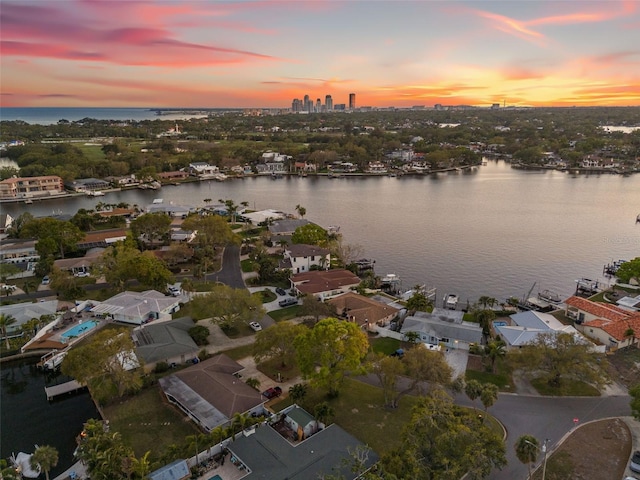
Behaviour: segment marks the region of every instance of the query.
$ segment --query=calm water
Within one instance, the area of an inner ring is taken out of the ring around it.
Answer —
[[[50,381],[46,385],[60,383],[60,379],[51,380],[35,367],[35,360],[21,360],[0,365],[1,389],[0,430],[1,434],[0,457],[6,458],[21,451],[32,453],[34,449],[34,444],[55,446],[59,452],[59,462],[57,467],[51,471],[51,478],[62,472],[72,464],[72,458],[75,447],[75,436],[79,434],[85,421],[90,418],[100,418],[88,393],[82,393],[53,402],[48,402],[44,393],[45,381]]]
[[[13,107],[0,108],[0,120],[8,121],[21,120],[31,124],[38,124],[45,125],[54,124],[63,119],[70,121],[77,121],[86,118],[90,118],[98,120],[131,120],[135,121],[152,120],[176,120],[194,117],[201,117],[204,115],[187,115],[178,113],[159,116],[153,111],[147,108],[80,108],[58,107],[33,107],[29,108]]]
[[[640,225],[634,222],[640,211],[640,175],[625,177],[614,175],[575,175],[552,171],[539,172],[515,170],[503,162],[489,160],[488,165],[466,172],[455,172],[424,177],[299,178],[295,177],[276,180],[264,177],[163,187],[160,191],[129,190],[95,198],[83,197],[34,203],[30,205],[3,205],[7,212],[15,215],[27,209],[37,215],[72,214],[79,208],[93,208],[98,202],[146,205],[159,197],[177,204],[204,205],[203,199],[233,199],[236,204],[246,201],[255,209],[272,208],[294,213],[297,204],[307,208],[306,218],[323,226],[340,225],[345,243],[363,246],[363,256],[375,259],[377,275],[397,273],[406,289],[420,283],[437,288],[439,301],[447,293],[458,293],[462,303],[487,295],[503,300],[511,296],[522,297],[535,285],[533,292],[549,289],[567,297],[574,292],[576,278],[601,278],[603,265],[613,260],[640,257]]]

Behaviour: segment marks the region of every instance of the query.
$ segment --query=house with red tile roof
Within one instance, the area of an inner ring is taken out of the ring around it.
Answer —
[[[372,325],[385,326],[398,315],[399,308],[375,300],[353,292],[349,292],[330,299],[327,302],[335,307],[338,314],[343,318],[347,319],[367,328],[368,329]]]
[[[625,310],[615,305],[592,301],[579,297],[573,296],[565,301],[567,316],[574,319],[577,329],[587,336],[600,342],[609,350],[613,350],[634,345],[640,346],[640,313]]]
[[[310,271],[293,275],[290,279],[293,289],[300,295],[313,295],[317,297],[322,301],[348,292],[359,285],[360,281],[359,277],[348,270],[344,269],[335,269],[324,271]]]

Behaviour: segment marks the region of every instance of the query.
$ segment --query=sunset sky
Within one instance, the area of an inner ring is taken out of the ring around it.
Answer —
[[[263,1],[257,2],[96,0],[0,1],[1,106],[134,107],[290,107],[292,99],[308,95],[314,100],[332,94],[334,104],[348,103],[348,93],[357,93],[357,106],[470,105],[486,106],[494,103],[531,106],[640,105],[640,1],[371,1]]]

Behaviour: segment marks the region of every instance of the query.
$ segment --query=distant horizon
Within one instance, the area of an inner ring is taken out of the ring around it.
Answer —
[[[481,107],[504,103],[513,108],[540,108],[594,106],[640,106],[640,53],[637,48],[640,25],[640,0],[548,2],[524,0],[518,2],[479,0],[386,1],[310,0],[303,2],[216,0],[160,0],[111,2],[75,0],[44,2],[37,0],[5,0],[0,13],[0,28],[2,80],[0,102],[5,108],[146,108],[196,108],[205,103],[222,109],[289,108],[293,100],[308,95],[313,101],[331,94],[334,104],[349,104],[349,93],[357,93],[356,106],[379,108],[444,105]]]

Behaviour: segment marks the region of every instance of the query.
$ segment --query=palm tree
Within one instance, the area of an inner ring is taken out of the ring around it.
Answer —
[[[289,395],[293,402],[293,403],[297,403],[303,400],[307,393],[307,385],[300,383],[296,383],[289,388]]]
[[[32,280],[29,280],[25,281],[22,287],[22,291],[23,290],[25,294],[29,294],[30,292],[34,291],[36,287],[34,282]]]
[[[315,416],[317,421],[326,425],[335,414],[333,409],[327,402],[323,402],[316,405],[314,409]]]
[[[49,471],[58,464],[58,452],[56,448],[47,445],[43,445],[36,448],[36,449],[29,461],[32,468],[39,469],[45,473],[46,480],[49,480]]]
[[[484,407],[485,411],[485,417],[489,407],[493,405],[497,399],[499,390],[496,384],[489,383],[485,383],[482,387],[480,395],[481,401]],[[484,423],[484,416],[483,421]]]
[[[517,458],[528,467],[528,479],[531,478],[531,464],[536,462],[539,450],[540,449],[538,440],[534,437],[530,435],[522,435],[517,440],[514,446]]]
[[[149,457],[151,451],[147,451],[141,458],[132,457],[133,462],[133,472],[137,477],[141,479],[145,479],[150,472],[151,471]]]
[[[478,303],[482,305],[485,310],[489,301],[490,297],[486,296],[482,296],[478,299]]]
[[[481,395],[482,389],[482,384],[476,380],[469,380],[465,385],[464,389],[465,393],[469,399],[473,402]],[[475,410],[475,404],[474,407]]]
[[[258,390],[260,386],[260,382],[261,383],[259,379],[254,377],[249,377],[245,382],[246,384],[255,389]]]
[[[303,218],[306,213],[306,208],[298,204],[299,205],[296,205],[295,209],[301,218]]]
[[[232,418],[231,426],[234,434],[243,430],[249,425],[251,419],[248,414],[235,413]]]
[[[505,344],[503,342],[495,340],[491,340],[485,347],[485,354],[489,357],[491,361],[492,373],[495,373],[495,363],[498,358],[504,358],[506,354]]]
[[[17,321],[13,316],[6,314],[0,314],[0,333],[5,337],[6,345],[7,350],[10,350],[10,346],[7,329],[11,325],[15,324]]]

